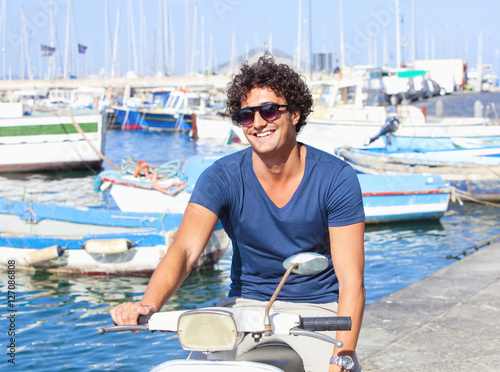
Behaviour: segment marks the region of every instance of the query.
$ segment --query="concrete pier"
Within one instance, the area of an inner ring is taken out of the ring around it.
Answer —
[[[375,371],[379,372],[400,371],[411,372],[476,371],[500,371],[500,243],[495,243],[477,251],[424,279],[367,306],[357,350],[363,372]]]

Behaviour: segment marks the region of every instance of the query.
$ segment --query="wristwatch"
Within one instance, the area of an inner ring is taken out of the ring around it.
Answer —
[[[354,367],[354,363],[353,358],[347,355],[344,355],[340,356],[332,356],[330,360],[330,364],[336,364],[340,366],[343,371],[352,371]]]

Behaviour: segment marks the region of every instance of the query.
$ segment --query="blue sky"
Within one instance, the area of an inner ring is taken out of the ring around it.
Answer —
[[[332,53],[334,61],[339,58],[339,0],[161,0],[168,4],[171,21],[168,30],[173,36],[170,42],[171,58],[166,62],[171,74],[181,75],[207,67],[211,58],[212,63],[227,63],[234,54],[245,55],[248,50],[267,44],[292,56],[297,56],[299,7],[301,1],[302,37],[301,49],[305,56],[307,51]],[[469,69],[476,67],[478,58],[478,39],[482,41],[482,62],[492,64],[495,71],[499,72],[500,29],[498,0],[415,0],[416,57],[420,59],[429,58],[463,58],[468,60]],[[396,25],[395,0],[343,0],[343,24],[346,64],[371,64],[396,66]],[[159,0],[142,0],[143,8],[142,18],[140,10],[141,0],[132,0],[134,29],[128,11],[129,0],[108,0],[109,44],[113,46],[118,2],[121,6],[116,71],[123,75],[130,70],[136,70],[141,74],[154,74],[159,68],[160,13]],[[6,64],[0,59],[0,76],[9,69],[13,76],[19,76],[21,66],[27,66],[28,58],[32,74],[47,73],[49,57],[40,57],[40,44],[51,45],[50,20],[50,0],[7,0],[6,46],[5,51]],[[74,55],[74,75],[100,74],[105,67],[105,0],[73,0],[73,14],[74,44],[80,43],[88,47],[86,53]],[[68,0],[52,0],[56,22],[57,42],[56,62],[59,73],[63,71]],[[411,60],[412,40],[412,0],[400,0],[402,61]],[[21,42],[21,5],[24,11],[27,44]],[[132,29],[135,30],[136,59],[132,53]],[[27,49],[29,58],[22,57],[21,45]],[[3,49],[3,35],[0,41]]]

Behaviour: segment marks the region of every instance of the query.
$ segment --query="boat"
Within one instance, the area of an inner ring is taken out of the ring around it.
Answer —
[[[164,131],[180,131],[186,133],[191,133],[192,136],[196,136],[196,116],[205,112],[205,105],[201,96],[197,93],[188,91],[184,89],[178,89],[167,93],[168,97],[164,106],[155,108],[139,108],[138,110],[143,116],[143,120],[141,124],[142,128],[151,131],[157,130]]]
[[[190,157],[182,167],[168,164],[158,169],[157,173],[163,173],[166,177],[157,177],[153,181],[151,174],[139,175],[136,170],[135,174],[113,171],[104,171],[98,176],[103,189],[110,188],[110,194],[120,209],[129,212],[138,212],[159,213],[167,211],[171,213],[178,213],[184,210],[188,202],[195,183],[202,171],[225,154],[214,154],[203,156]],[[404,176],[391,176],[383,175],[377,176],[360,174],[359,179],[363,194],[363,199],[367,223],[391,222],[405,220],[430,219],[437,219],[443,216],[447,209],[450,197],[450,187],[438,176],[430,177],[418,175]]]
[[[381,80],[360,75],[315,82],[311,84],[311,89],[314,99],[314,111],[308,119],[307,124],[298,135],[299,140],[329,153],[334,153],[335,148],[346,145],[357,146],[364,146],[369,136],[377,133],[390,115],[385,105]],[[409,125],[420,125],[426,121],[421,109],[411,105],[397,106],[397,116],[400,122]],[[380,146],[384,143],[379,139],[370,146]]]
[[[115,106],[112,109],[114,113],[113,124],[114,127],[116,123],[122,130],[139,130],[143,129],[142,125],[144,118],[143,114],[138,111],[138,107],[130,106]]]
[[[100,173],[97,177],[97,182],[102,191],[108,190],[115,203],[121,211],[141,213],[183,213],[186,207],[196,182],[201,173],[214,162],[229,153],[217,153],[213,154],[193,156],[189,158],[182,164],[178,161],[168,162],[159,166],[153,166],[147,163],[138,162],[128,159],[122,163],[121,171],[107,170]]]
[[[361,187],[366,220],[365,224],[385,223],[402,221],[440,219],[448,209],[451,189],[449,184],[444,181],[440,175],[434,175],[430,176],[417,174],[405,175],[389,175],[357,174]]]
[[[21,172],[46,171],[83,168],[90,169],[101,169],[102,155],[104,148],[106,129],[103,123],[102,113],[91,110],[45,112],[34,112],[30,115],[23,115],[22,103],[0,103],[0,110],[3,116],[0,120],[0,172]],[[12,115],[7,114],[12,111]]]
[[[200,93],[188,91],[184,89],[168,90],[162,89],[152,92],[152,102],[139,104],[127,105],[114,108],[116,119],[124,130],[174,131],[185,133],[194,138],[213,139],[228,139],[231,127],[231,121],[222,114],[215,108],[209,107]]]
[[[63,206],[24,201],[16,201],[0,198],[0,267],[7,267],[9,261],[14,260],[18,269],[81,274],[95,274],[148,275],[152,273],[166,252],[174,237],[183,215],[179,213],[125,213],[120,211],[96,208]],[[220,223],[215,229],[204,253],[196,263],[193,269],[201,269],[212,267],[223,256],[229,245],[229,240]]]
[[[449,182],[455,192],[459,193],[461,198],[467,200],[477,200],[500,201],[500,147],[435,151],[426,151],[422,149],[418,151],[397,151],[393,152],[383,148],[375,149],[363,149],[346,146],[336,149],[336,155],[344,159],[359,173],[395,175],[412,174],[441,175],[444,181]]]
[[[387,138],[384,139],[386,146],[391,148],[391,151],[411,151],[425,149],[426,151],[451,150],[464,147],[471,148],[488,146],[493,147],[497,146],[500,139],[500,125],[487,125],[488,122],[481,118],[446,118],[438,122],[430,121],[418,126],[401,125],[395,132],[391,134],[390,144],[387,143]]]
[[[215,113],[209,113],[202,115],[196,117],[197,138],[202,139],[207,139],[224,140],[221,143],[227,142],[231,134],[233,127],[235,127],[231,120],[227,115],[217,112]]]
[[[361,147],[369,144],[369,148],[380,147],[384,145],[383,140],[379,138],[370,144],[370,139],[376,135],[386,123],[391,116],[395,116],[399,122],[399,127],[394,136],[401,138],[401,142],[406,142],[418,137],[427,138],[443,138],[451,145],[450,137],[472,137],[485,139],[500,136],[500,125],[492,125],[487,118],[478,118],[452,117],[440,119],[428,119],[421,108],[408,104],[401,104],[394,108],[394,115],[389,111],[394,107],[379,103],[383,94],[380,90],[380,79],[371,77],[365,73],[360,72],[343,78],[311,82],[311,90],[314,100],[314,111],[308,119],[307,124],[298,135],[298,139],[303,142],[327,152],[334,153],[336,148],[344,146]]]

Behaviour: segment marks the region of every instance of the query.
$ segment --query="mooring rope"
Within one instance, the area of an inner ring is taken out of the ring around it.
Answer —
[[[451,194],[450,198],[453,203],[457,202],[461,205],[463,205],[463,200],[461,199],[465,199],[469,201],[481,204],[488,205],[496,207],[500,207],[500,203],[495,203],[485,200],[480,200],[473,196],[473,194],[467,192],[462,190],[460,190],[454,187],[451,187]]]
[[[500,234],[497,234],[483,243],[478,245],[474,245],[467,248],[463,250],[459,253],[454,255],[449,255],[445,256],[447,260],[448,259],[458,259],[462,256],[465,257],[476,251],[480,250],[479,249],[489,245],[495,240],[499,239],[500,238]]]
[[[83,138],[89,145],[98,156],[104,161],[117,170],[121,169],[115,165],[106,158],[102,152],[95,148],[91,142],[89,141],[81,127],[76,121],[73,116],[69,111],[61,111],[63,110],[55,112],[55,114],[64,114],[68,116],[71,120],[73,125],[76,129],[82,136]]]

